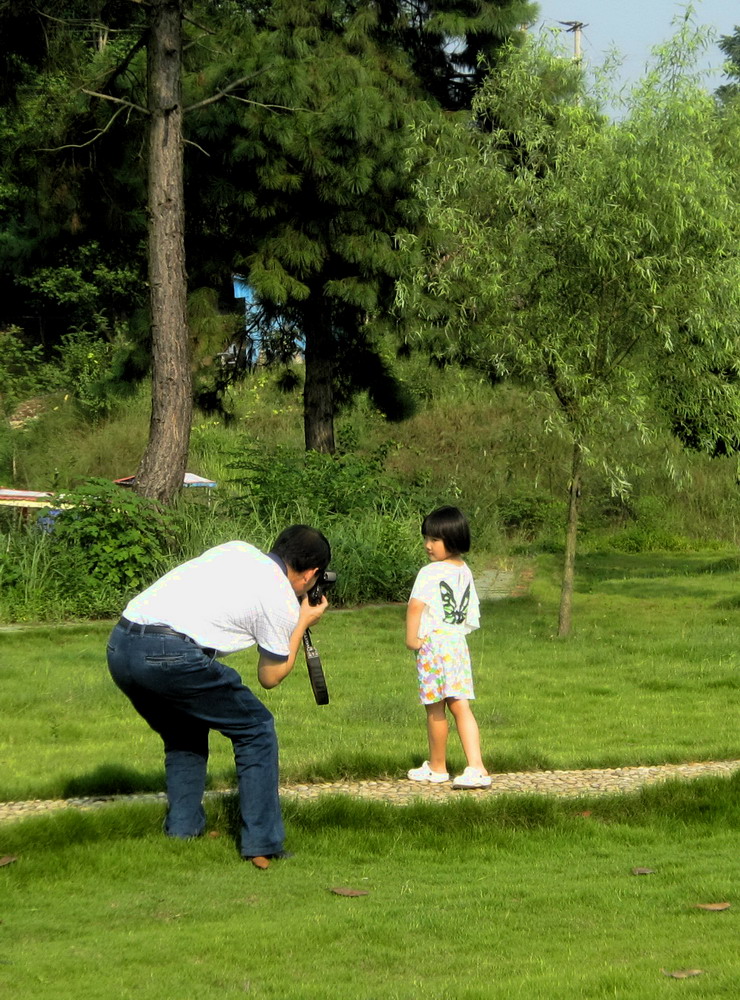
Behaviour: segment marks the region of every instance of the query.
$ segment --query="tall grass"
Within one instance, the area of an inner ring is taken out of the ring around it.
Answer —
[[[40,408],[39,415],[12,433],[18,444],[14,482],[8,482],[9,468],[0,472],[1,485],[22,487],[38,490],[57,490],[76,485],[81,479],[97,476],[114,479],[135,473],[146,443],[148,428],[148,403],[146,386],[141,386],[136,392],[118,405],[110,416],[93,422],[83,417],[71,397],[53,397],[49,402],[49,408]]]
[[[59,591],[48,535],[34,526],[30,527],[22,522],[15,512],[2,511],[4,526],[0,526],[0,621],[27,620],[43,621],[48,615],[49,605],[54,605],[56,614],[62,615],[71,605]]]
[[[336,417],[339,446],[350,453],[367,454],[386,449],[385,469],[405,490],[419,490],[461,504],[478,524],[480,536],[491,549],[523,540],[516,523],[505,528],[497,510],[513,496],[543,498],[562,503],[567,495],[568,447],[554,434],[547,432],[546,413],[533,409],[525,393],[511,384],[492,387],[476,374],[451,367],[441,371],[420,357],[394,361],[397,375],[417,399],[417,414],[406,421],[388,425],[362,395]],[[704,541],[712,538],[735,542],[740,524],[740,506],[734,458],[714,459],[684,451],[669,437],[658,434],[650,445],[640,444],[616,430],[607,450],[610,463],[631,468],[632,493],[623,501],[611,495],[609,479],[599,462],[586,471],[583,501],[585,534],[614,532],[630,524],[649,531],[658,526],[673,534]],[[109,417],[92,425],[83,421],[71,400],[61,400],[21,430],[11,432],[6,454],[16,453],[15,471],[7,458],[0,472],[2,485],[43,489],[70,486],[81,478],[98,475],[113,478],[136,471],[148,429],[149,387],[145,383]],[[227,426],[215,418],[196,413],[193,424],[190,461],[191,471],[216,479],[224,496],[234,493],[232,465],[247,440],[268,455],[279,447],[303,450],[302,399],[300,391],[286,394],[278,389],[273,375],[260,369],[229,394],[235,420]],[[559,533],[548,523],[533,533],[559,544]]]
[[[192,433],[189,469],[219,482],[212,494],[183,491],[171,547],[161,555],[164,570],[228,538],[240,537],[266,548],[286,523],[302,521],[322,527],[333,542],[341,572],[335,599],[341,603],[402,599],[415,570],[417,526],[425,513],[442,503],[457,503],[467,512],[474,533],[474,558],[483,567],[509,555],[562,551],[569,454],[564,442],[547,430],[544,413],[533,410],[527,396],[514,385],[491,386],[475,374],[452,367],[441,371],[418,357],[396,361],[397,375],[417,398],[417,413],[405,422],[389,425],[362,395],[336,417],[340,454],[333,464],[303,453],[301,393],[282,393],[272,374],[261,369],[231,392],[232,424],[196,413]],[[735,542],[740,524],[740,504],[734,460],[708,458],[683,452],[673,440],[661,436],[639,450],[627,434],[613,438],[609,460],[635,469],[632,492],[622,498],[612,495],[609,478],[597,462],[586,471],[579,552],[678,552]],[[93,425],[83,422],[71,400],[61,401],[23,429],[12,432],[8,453],[23,454],[14,471],[6,462],[3,484],[60,490],[94,474],[111,479],[135,471],[144,446],[148,421],[148,386],[141,386],[115,413]],[[11,518],[0,518],[0,574],[5,582],[0,597],[1,620],[47,620],[104,615],[125,604],[131,594],[94,586],[95,566],[60,581],[40,539],[23,533]]]

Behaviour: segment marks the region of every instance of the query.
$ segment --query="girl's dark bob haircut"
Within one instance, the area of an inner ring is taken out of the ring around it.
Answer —
[[[421,530],[422,536],[441,539],[450,554],[461,554],[469,551],[471,544],[470,529],[466,517],[456,506],[444,506],[435,510],[426,516],[422,523]]]

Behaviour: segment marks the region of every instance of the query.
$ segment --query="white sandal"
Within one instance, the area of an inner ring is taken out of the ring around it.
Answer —
[[[490,787],[492,779],[479,768],[470,767],[466,767],[463,773],[454,779],[452,787],[455,789],[473,789]]]
[[[412,769],[407,772],[408,779],[419,782],[436,783],[442,783],[449,780],[449,773],[445,772],[434,772],[431,768],[427,760],[418,768]]]

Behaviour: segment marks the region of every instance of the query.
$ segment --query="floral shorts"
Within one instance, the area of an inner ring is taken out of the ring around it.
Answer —
[[[460,633],[456,634],[431,632],[417,652],[417,669],[420,699],[422,704],[433,704],[449,698],[474,699],[474,692],[470,657],[465,635]]]

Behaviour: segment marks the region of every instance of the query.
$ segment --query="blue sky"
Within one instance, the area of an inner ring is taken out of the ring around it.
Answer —
[[[624,58],[620,73],[622,82],[628,85],[641,79],[652,47],[670,38],[673,33],[671,23],[674,17],[683,13],[687,5],[676,0],[537,0],[541,16],[536,26],[556,27],[559,21],[582,21],[585,26],[582,32],[582,55],[587,64],[599,65],[611,47],[615,47]],[[694,4],[696,23],[712,27],[717,40],[721,35],[731,35],[736,24],[740,25],[740,0],[697,0]],[[723,55],[716,43],[708,47],[700,66],[706,70],[706,87],[711,90],[727,80],[722,73]],[[572,34],[563,35],[572,52]]]

